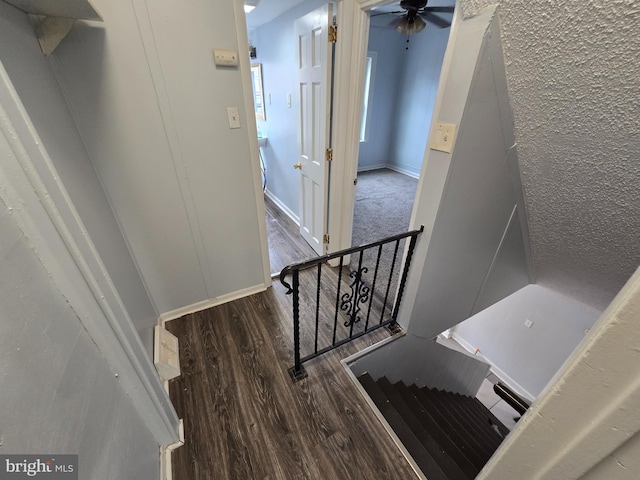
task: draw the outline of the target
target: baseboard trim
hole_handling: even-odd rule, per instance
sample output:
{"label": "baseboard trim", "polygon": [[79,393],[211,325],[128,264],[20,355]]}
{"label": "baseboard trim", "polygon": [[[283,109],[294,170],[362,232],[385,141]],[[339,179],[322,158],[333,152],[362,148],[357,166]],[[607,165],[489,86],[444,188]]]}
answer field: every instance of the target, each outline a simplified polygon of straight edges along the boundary
{"label": "baseboard trim", "polygon": [[160,459],[160,480],[173,480],[172,469],[172,451],[184,445],[185,441],[184,426],[183,419],[180,419],[178,427],[179,441],[170,445],[165,448],[161,448]]}
{"label": "baseboard trim", "polygon": [[255,294],[265,291],[268,287],[264,284],[261,284],[243,289],[211,299],[205,300],[161,314],[158,318],[158,324],[164,327],[165,323],[182,317],[189,314],[194,313],[213,307],[236,300]]}
{"label": "baseboard trim", "polygon": [[373,165],[362,167],[358,167],[357,171],[358,173],[363,172],[381,169],[388,168],[390,168],[390,166],[386,164],[376,164],[378,165]]}
{"label": "baseboard trim", "polygon": [[499,367],[494,364],[490,359],[485,356],[479,351],[476,354],[476,348],[463,338],[459,336],[456,332],[452,332],[451,337],[469,352],[489,364],[492,372],[502,381],[519,395],[532,402],[536,397],[534,396],[524,388],[520,384],[507,374]]}
{"label": "baseboard trim", "polygon": [[405,175],[415,179],[419,179],[420,177],[419,173],[416,173],[398,166],[387,164],[381,164],[377,165],[374,165],[362,167],[358,167],[357,171],[358,173],[382,169],[388,169]]}
{"label": "baseboard trim", "polygon": [[386,168],[413,178],[415,179],[419,179],[420,177],[419,173],[416,173],[398,166],[392,165],[388,165],[390,166],[386,166]]}
{"label": "baseboard trim", "polygon": [[268,190],[266,190],[265,195],[286,215],[297,225],[299,226],[299,217],[282,202],[281,200]]}

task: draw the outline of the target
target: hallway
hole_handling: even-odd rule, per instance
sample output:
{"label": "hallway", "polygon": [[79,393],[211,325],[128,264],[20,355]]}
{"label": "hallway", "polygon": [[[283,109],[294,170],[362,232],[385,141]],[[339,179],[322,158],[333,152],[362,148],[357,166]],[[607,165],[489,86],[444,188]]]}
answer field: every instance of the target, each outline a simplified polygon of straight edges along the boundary
{"label": "hallway", "polygon": [[292,364],[291,299],[284,295],[284,288],[278,283],[266,291],[167,323],[167,328],[179,338],[182,375],[170,383],[170,394],[179,416],[184,419],[186,443],[173,453],[174,480],[237,479],[337,479],[378,478],[403,480],[415,478],[415,474],[351,382],[340,363],[341,359],[386,337],[388,333],[383,328],[305,365],[310,377],[293,385],[286,369]]}

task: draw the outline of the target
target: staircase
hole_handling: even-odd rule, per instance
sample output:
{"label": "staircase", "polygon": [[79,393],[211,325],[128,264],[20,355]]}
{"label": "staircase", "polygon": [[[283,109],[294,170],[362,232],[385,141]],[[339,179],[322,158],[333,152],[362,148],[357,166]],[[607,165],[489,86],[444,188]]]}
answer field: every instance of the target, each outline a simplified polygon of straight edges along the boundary
{"label": "staircase", "polygon": [[424,474],[430,480],[469,480],[475,477],[499,446],[509,430],[497,419],[475,398],[424,387],[406,386],[403,382],[391,383],[384,377],[374,380],[367,372],[357,378]]}

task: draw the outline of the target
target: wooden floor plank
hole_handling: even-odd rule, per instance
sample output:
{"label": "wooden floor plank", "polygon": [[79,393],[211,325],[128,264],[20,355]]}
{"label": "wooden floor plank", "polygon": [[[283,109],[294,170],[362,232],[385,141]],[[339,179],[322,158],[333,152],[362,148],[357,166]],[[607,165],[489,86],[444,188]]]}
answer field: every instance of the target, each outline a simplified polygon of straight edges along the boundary
{"label": "wooden floor plank", "polygon": [[180,418],[185,422],[185,445],[173,453],[174,480],[243,479],[338,479],[379,478],[403,480],[416,478],[412,469],[357,391],[340,363],[340,359],[388,336],[385,330],[378,330],[306,364],[309,377],[293,384],[286,370],[292,364],[291,299],[284,296],[284,287],[276,285],[265,292],[169,322],[166,327],[179,338],[182,375],[169,383],[171,398]]}
{"label": "wooden floor plank", "polygon": [[305,260],[317,256],[316,252],[313,249],[304,239],[300,233],[299,226],[280,209],[270,198],[265,195],[265,208],[270,264],[270,269],[272,273],[279,273],[285,266]]}

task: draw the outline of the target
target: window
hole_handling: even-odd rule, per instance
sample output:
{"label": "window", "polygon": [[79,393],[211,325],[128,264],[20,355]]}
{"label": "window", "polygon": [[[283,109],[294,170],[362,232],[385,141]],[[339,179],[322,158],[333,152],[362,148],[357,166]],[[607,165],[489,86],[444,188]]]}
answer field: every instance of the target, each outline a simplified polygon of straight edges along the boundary
{"label": "window", "polygon": [[366,59],[365,74],[365,78],[361,124],[360,137],[360,142],[365,142],[368,138],[368,126],[370,122],[371,110],[371,102],[373,86],[373,82],[377,56],[377,52],[369,52]]}

